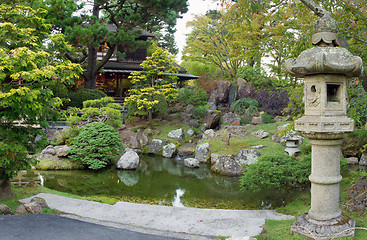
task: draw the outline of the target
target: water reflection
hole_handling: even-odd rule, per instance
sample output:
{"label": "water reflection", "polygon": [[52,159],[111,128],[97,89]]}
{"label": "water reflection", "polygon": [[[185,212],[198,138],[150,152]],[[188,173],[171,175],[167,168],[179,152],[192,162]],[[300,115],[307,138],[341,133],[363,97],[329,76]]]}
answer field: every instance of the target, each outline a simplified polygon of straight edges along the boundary
{"label": "water reflection", "polygon": [[133,186],[139,182],[139,176],[137,172],[133,171],[123,171],[117,170],[117,175],[118,177],[125,185],[130,187]]}
{"label": "water reflection", "polygon": [[184,189],[177,189],[176,191],[176,195],[174,197],[174,201],[172,202],[172,206],[175,207],[184,207],[183,203],[181,201],[181,197],[184,195],[185,191]]}

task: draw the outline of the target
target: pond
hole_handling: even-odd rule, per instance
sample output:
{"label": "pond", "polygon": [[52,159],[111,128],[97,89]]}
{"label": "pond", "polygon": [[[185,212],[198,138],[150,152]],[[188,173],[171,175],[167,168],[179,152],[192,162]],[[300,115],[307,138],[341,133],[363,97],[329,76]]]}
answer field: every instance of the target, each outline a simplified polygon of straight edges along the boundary
{"label": "pond", "polygon": [[145,202],[149,199],[152,203],[179,206],[218,208],[247,209],[265,209],[284,204],[284,201],[287,197],[281,194],[277,194],[272,191],[267,191],[266,193],[256,194],[240,191],[239,178],[222,176],[212,173],[207,165],[203,164],[199,168],[193,169],[185,167],[181,161],[148,155],[143,155],[139,157],[141,161],[136,171],[117,170],[112,167],[109,169],[101,171],[80,170],[66,171],[38,171],[42,177],[44,186],[51,189],[83,196],[91,196],[110,197],[126,201],[130,201]]}

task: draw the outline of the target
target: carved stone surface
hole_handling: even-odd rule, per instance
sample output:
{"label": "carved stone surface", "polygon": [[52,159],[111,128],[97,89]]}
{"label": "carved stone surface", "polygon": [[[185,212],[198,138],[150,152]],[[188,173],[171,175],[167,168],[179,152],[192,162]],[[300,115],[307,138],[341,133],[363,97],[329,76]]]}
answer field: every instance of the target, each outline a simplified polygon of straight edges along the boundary
{"label": "carved stone surface", "polygon": [[339,218],[326,221],[316,221],[311,218],[305,213],[298,217],[294,224],[291,228],[291,234],[296,233],[314,239],[325,239],[345,237],[354,236],[355,221],[346,216],[343,215]]}
{"label": "carved stone surface", "polygon": [[285,65],[286,70],[292,75],[298,77],[302,78],[307,75],[328,73],[329,74],[342,74],[348,77],[355,77],[360,76],[363,68],[362,58],[352,55],[348,50],[344,48],[334,47],[315,47],[302,52],[296,60],[292,59],[286,60]]}

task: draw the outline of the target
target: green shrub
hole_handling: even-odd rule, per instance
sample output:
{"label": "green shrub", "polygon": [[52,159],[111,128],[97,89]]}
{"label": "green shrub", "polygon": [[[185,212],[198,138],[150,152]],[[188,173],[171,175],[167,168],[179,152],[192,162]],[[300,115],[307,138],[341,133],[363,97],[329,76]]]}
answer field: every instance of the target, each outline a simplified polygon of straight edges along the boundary
{"label": "green shrub", "polygon": [[347,115],[353,119],[354,119],[355,123],[356,126],[361,127],[365,125],[367,120],[367,92],[363,90],[362,84],[356,84],[356,82],[352,81],[349,85],[348,92],[349,102]]}
{"label": "green shrub", "polygon": [[240,121],[240,125],[243,125],[250,124],[252,120],[251,118],[241,118]]}
{"label": "green shrub", "polygon": [[80,88],[78,91],[69,93],[70,102],[70,106],[72,107],[83,108],[83,102],[88,100],[99,99],[107,96],[105,93],[97,89],[90,89]]}
{"label": "green shrub", "polygon": [[289,100],[287,108],[285,108],[283,112],[286,114],[290,114],[296,116],[304,113],[304,105],[303,101],[304,91],[303,92],[304,86],[302,85],[300,86],[298,86],[291,91],[289,96]]}
{"label": "green shrub", "polygon": [[269,123],[273,123],[274,121],[274,116],[270,114],[266,113],[262,115],[262,117],[263,123],[267,124]]}
{"label": "green shrub", "polygon": [[73,143],[74,138],[78,136],[81,130],[81,128],[79,127],[71,127],[70,129],[64,130],[56,134],[55,139],[52,140],[51,144],[56,145],[66,145],[71,146]]}
{"label": "green shrub", "polygon": [[246,80],[247,82],[252,83],[255,88],[268,88],[273,87],[274,83],[271,78],[267,77],[264,69],[255,67],[256,68],[249,66],[243,66],[238,69],[237,78],[242,78]]}
{"label": "green shrub", "polygon": [[230,109],[231,111],[240,115],[244,114],[247,108],[251,107],[250,106],[254,109],[255,106],[257,111],[258,103],[256,100],[248,98],[242,98],[232,103]]}
{"label": "green shrub", "polygon": [[205,90],[201,88],[196,89],[188,88],[182,88],[184,89],[180,89],[179,92],[178,99],[186,105],[191,104],[195,106],[205,105],[207,102],[207,94]]}
{"label": "green shrub", "polygon": [[119,133],[110,126],[104,123],[98,122],[94,122],[88,124],[82,128],[82,130],[78,136],[74,139],[72,147],[70,158],[74,160],[82,162],[86,166],[91,169],[97,170],[105,167],[109,164],[115,161],[122,153],[124,149]]}
{"label": "green shrub", "polygon": [[356,129],[344,139],[342,146],[342,150],[343,154],[345,157],[349,157],[353,156],[355,157],[359,157],[366,151],[363,146],[367,144],[367,130],[360,129]]}
{"label": "green shrub", "polygon": [[206,112],[206,111],[210,109],[210,106],[208,105],[202,105],[197,107],[193,110],[195,114],[194,117],[199,118],[205,117],[204,116]]}
{"label": "green shrub", "polygon": [[307,155],[300,160],[295,159],[285,154],[275,154],[271,155],[265,155],[260,157],[256,163],[252,164],[245,168],[245,171],[241,177],[240,183],[243,190],[248,190],[254,192],[265,190],[281,188],[285,189],[304,186],[308,183],[308,177],[311,172],[311,155]]}

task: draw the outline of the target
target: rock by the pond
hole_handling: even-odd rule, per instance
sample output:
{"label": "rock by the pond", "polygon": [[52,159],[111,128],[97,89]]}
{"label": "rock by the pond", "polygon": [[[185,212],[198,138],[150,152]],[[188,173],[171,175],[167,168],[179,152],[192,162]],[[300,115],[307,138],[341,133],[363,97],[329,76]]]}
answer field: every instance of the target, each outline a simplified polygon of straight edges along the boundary
{"label": "rock by the pond", "polygon": [[204,143],[196,146],[195,151],[195,158],[201,162],[207,162],[208,159],[210,154],[210,147],[209,143]]}
{"label": "rock by the pond", "polygon": [[40,160],[44,158],[55,158],[56,152],[55,148],[51,145],[48,145],[47,147],[40,152],[40,154],[37,159]]}
{"label": "rock by the pond", "polygon": [[348,157],[350,158],[346,158],[346,159],[348,163],[348,164],[353,165],[358,165],[359,161],[357,157]]}
{"label": "rock by the pond", "polygon": [[362,166],[367,166],[367,155],[365,154],[363,154],[360,159],[359,161],[359,165]]}
{"label": "rock by the pond", "polygon": [[183,160],[187,158],[193,158],[194,156],[195,148],[195,144],[193,143],[188,143],[179,147],[178,150],[176,158],[178,160]]}
{"label": "rock by the pond", "polygon": [[195,134],[194,130],[190,128],[186,131],[186,135],[189,137],[193,137]]}
{"label": "rock by the pond", "polygon": [[206,123],[207,127],[207,129],[216,129],[219,125],[221,114],[221,112],[219,111],[211,110],[207,110],[203,119],[203,122]]}
{"label": "rock by the pond", "polygon": [[235,176],[239,176],[244,170],[241,164],[237,161],[236,161],[234,156],[230,154],[218,154],[214,153],[212,154],[211,155],[211,161],[212,165],[211,167],[211,171],[217,172],[223,175]]}
{"label": "rock by the pond", "polygon": [[179,140],[184,140],[185,138],[185,134],[183,129],[181,127],[180,129],[176,129],[169,132],[167,136],[172,139]]}
{"label": "rock by the pond", "polygon": [[11,207],[10,209],[7,205],[0,203],[0,215],[5,215],[12,214],[12,212]]}
{"label": "rock by the pond", "polygon": [[157,154],[162,150],[163,146],[167,144],[168,142],[168,140],[166,139],[154,139],[150,142],[149,147],[148,153]]}
{"label": "rock by the pond", "polygon": [[193,168],[198,168],[200,163],[198,159],[192,158],[187,158],[185,159],[184,160],[184,164],[186,167]]}
{"label": "rock by the pond", "polygon": [[214,131],[213,129],[210,129],[206,130],[203,134],[202,139],[206,140],[207,139],[214,138],[216,136]]}
{"label": "rock by the pond", "polygon": [[198,120],[197,119],[193,119],[189,121],[188,125],[191,127],[198,128],[200,125]]}
{"label": "rock by the pond", "polygon": [[251,123],[251,124],[256,125],[263,124],[263,122],[262,117],[253,117]]}
{"label": "rock by the pond", "polygon": [[131,170],[136,169],[139,164],[140,160],[138,155],[136,152],[132,151],[128,151],[124,153],[119,160],[116,165],[116,168],[119,169]]}
{"label": "rock by the pond", "polygon": [[235,159],[239,164],[244,165],[249,165],[254,163],[257,162],[258,158],[261,156],[260,152],[255,149],[241,149],[239,153],[236,155]]}
{"label": "rock by the pond", "polygon": [[139,132],[141,133],[134,132],[127,129],[123,129],[125,130],[120,131],[120,136],[124,146],[134,149],[138,149],[143,147],[147,145],[149,141],[147,135],[144,134],[144,132]]}
{"label": "rock by the pond", "polygon": [[174,157],[176,153],[176,145],[172,143],[171,143],[169,144],[168,144],[164,146],[163,145],[162,155],[163,157],[170,158]]}
{"label": "rock by the pond", "polygon": [[68,151],[72,150],[70,149],[72,148],[66,145],[61,145],[59,146],[55,146],[54,148],[58,157],[65,157],[69,155]]}
{"label": "rock by the pond", "polygon": [[257,131],[252,133],[252,137],[253,135],[254,137],[262,139],[268,137],[269,135],[269,133],[261,129]]}
{"label": "rock by the pond", "polygon": [[229,93],[230,82],[226,81],[218,81],[217,86],[218,95],[218,99],[220,103],[227,103],[228,99]]}

